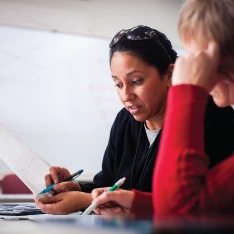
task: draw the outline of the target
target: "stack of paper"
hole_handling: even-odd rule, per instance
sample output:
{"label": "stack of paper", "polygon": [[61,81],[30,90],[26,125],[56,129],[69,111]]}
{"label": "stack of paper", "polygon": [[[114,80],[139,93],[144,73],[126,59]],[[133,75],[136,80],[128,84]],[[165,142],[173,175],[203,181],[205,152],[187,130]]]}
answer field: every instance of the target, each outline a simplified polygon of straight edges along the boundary
{"label": "stack of paper", "polygon": [[5,203],[7,204],[0,204],[0,215],[8,215],[13,216],[11,215],[17,216],[28,215],[43,214],[43,212],[35,205],[23,205],[13,204],[9,204]]}

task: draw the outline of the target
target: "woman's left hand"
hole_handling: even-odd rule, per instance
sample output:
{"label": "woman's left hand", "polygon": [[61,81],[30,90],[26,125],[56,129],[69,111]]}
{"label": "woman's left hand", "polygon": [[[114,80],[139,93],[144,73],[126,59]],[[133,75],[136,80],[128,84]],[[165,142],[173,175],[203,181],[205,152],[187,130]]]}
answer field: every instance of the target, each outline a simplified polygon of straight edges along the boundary
{"label": "woman's left hand", "polygon": [[36,205],[40,208],[42,212],[50,214],[61,215],[67,214],[79,211],[86,208],[90,205],[92,201],[92,197],[90,193],[86,193],[75,191],[68,191],[70,192],[60,193],[51,197],[44,198],[35,196],[34,198]]}

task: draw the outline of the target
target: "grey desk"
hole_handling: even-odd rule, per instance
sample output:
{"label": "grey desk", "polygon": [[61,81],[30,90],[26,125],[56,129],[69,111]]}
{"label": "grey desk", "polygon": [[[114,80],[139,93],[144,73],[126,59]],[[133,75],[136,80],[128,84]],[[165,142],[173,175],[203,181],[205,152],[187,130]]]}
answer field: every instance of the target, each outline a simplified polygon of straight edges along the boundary
{"label": "grey desk", "polygon": [[2,220],[4,221],[0,221],[0,233],[9,234],[48,234],[54,233],[59,234],[67,234],[65,233],[74,234],[72,233],[77,234],[77,233],[82,234],[118,234],[136,234],[137,232],[129,230],[125,230],[117,229],[116,230],[108,228],[98,228],[82,227],[71,225],[64,225],[52,223],[50,224],[39,223],[31,221],[26,220],[14,221],[8,221]]}
{"label": "grey desk", "polygon": [[[36,234],[48,233],[49,234],[53,233],[58,234],[71,234],[75,233],[84,234],[111,234],[148,234],[152,228],[149,223],[145,225],[144,221],[143,223],[137,222],[137,224],[128,223],[123,220],[111,219],[106,219],[99,215],[90,215],[83,217],[77,214],[65,215],[55,215],[39,214],[41,215],[17,216],[0,216],[0,234],[27,234],[31,233]],[[27,202],[23,204],[32,204],[31,202]],[[23,203],[18,202],[19,205]]]}
{"label": "grey desk", "polygon": [[189,219],[179,220],[168,220],[160,221],[153,227],[151,222],[146,220],[136,221],[109,219],[111,220],[105,219],[101,216],[93,215],[86,216],[82,218],[77,215],[74,217],[68,215],[66,216],[44,215],[34,215],[31,220],[24,220],[27,217],[20,217],[22,220],[0,220],[0,234],[48,234],[54,233],[57,234],[130,234],[166,234],[164,233],[199,234],[203,233],[210,234],[223,234],[227,233],[234,234],[234,228],[233,219],[229,217],[229,219],[223,219],[220,217],[209,219],[203,219],[195,221]]}
{"label": "grey desk", "polygon": [[[50,215],[45,215],[48,219],[46,222],[46,218],[43,220],[34,221],[30,220],[0,220],[0,234],[11,234],[43,234],[47,233],[49,234],[53,233],[58,234],[71,234],[75,233],[84,234],[140,234],[148,234],[149,231],[143,233],[141,229],[131,227],[129,228],[119,223],[117,227],[114,223],[114,225],[110,225],[106,223],[98,222],[96,223],[97,220],[101,220],[100,216],[93,215],[85,217],[87,221],[81,222],[77,221],[83,219],[79,217],[75,218],[69,219],[58,216],[53,220]],[[24,217],[21,218],[24,219]]]}
{"label": "grey desk", "polygon": [[34,195],[32,194],[0,194],[0,203],[16,203],[21,202],[19,203],[24,202],[34,202]]}

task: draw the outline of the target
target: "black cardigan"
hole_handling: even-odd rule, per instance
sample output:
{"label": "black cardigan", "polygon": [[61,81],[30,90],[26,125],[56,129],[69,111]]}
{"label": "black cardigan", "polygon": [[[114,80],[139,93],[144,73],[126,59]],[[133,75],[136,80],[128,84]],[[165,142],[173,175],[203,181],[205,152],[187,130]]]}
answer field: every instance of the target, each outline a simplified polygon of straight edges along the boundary
{"label": "black cardigan", "polygon": [[[152,192],[152,176],[162,129],[151,147],[149,147],[149,142],[145,131],[144,124],[135,120],[133,116],[124,108],[118,113],[111,129],[109,141],[105,152],[102,164],[102,170],[94,178],[93,183],[80,184],[83,192],[91,192],[94,188],[101,187],[108,187],[113,185],[118,180],[123,177],[126,177],[126,182],[120,187],[123,189],[135,189],[146,192]],[[234,111],[232,107],[220,108],[215,105],[211,96],[210,96],[207,104],[204,122],[205,140],[205,150],[210,160],[210,168],[217,164],[231,154],[234,150]],[[170,147],[170,142],[168,142],[168,147]]]}

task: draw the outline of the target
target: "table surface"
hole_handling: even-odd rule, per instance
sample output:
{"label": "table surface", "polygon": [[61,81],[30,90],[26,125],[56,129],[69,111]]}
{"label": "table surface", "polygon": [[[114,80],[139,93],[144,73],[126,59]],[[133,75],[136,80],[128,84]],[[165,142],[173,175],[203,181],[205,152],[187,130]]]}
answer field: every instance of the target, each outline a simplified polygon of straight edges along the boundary
{"label": "table surface", "polygon": [[227,233],[234,234],[234,225],[230,226],[226,225],[225,226],[208,223],[198,224],[194,223],[192,224],[189,222],[182,225],[173,224],[169,222],[162,225],[157,225],[153,228],[148,221],[137,221],[128,223],[124,221],[108,220],[103,221],[103,217],[101,217],[94,215],[89,215],[84,222],[79,222],[83,218],[78,217],[69,219],[69,218],[59,216],[51,218],[52,215],[47,215],[47,218],[40,220],[23,220],[24,218],[22,216],[22,220],[0,220],[0,233],[3,234],[49,234],[53,233],[58,234],[125,234],[167,234],[171,233],[175,234],[199,234],[203,233],[208,234],[223,234]]}
{"label": "table surface", "polygon": [[11,202],[9,203],[20,202],[34,202],[34,195],[32,194],[0,194],[0,203],[6,203]]}
{"label": "table surface", "polygon": [[12,221],[0,220],[0,233],[9,234],[43,234],[47,233],[49,234],[54,233],[59,234],[63,234],[67,233],[72,234],[78,234],[76,233],[83,234],[120,234],[118,233],[125,234],[136,234],[139,233],[132,230],[126,230],[105,228],[99,227],[101,228],[94,228],[86,226],[81,226],[65,224],[55,223],[39,223],[32,221],[26,220]]}
{"label": "table surface", "polygon": [[45,214],[45,215],[14,216],[4,216],[4,219],[0,219],[0,233],[9,234],[16,234],[20,233],[27,234],[51,233],[62,234],[67,233],[71,234],[75,233],[84,234],[120,234],[148,234],[152,229],[151,222],[144,223],[146,221],[134,223],[128,223],[122,220],[120,221],[116,219],[107,219],[99,215],[90,215],[83,217],[77,214],[71,215],[49,215]]}
{"label": "table surface", "polygon": [[[54,215],[42,214],[38,215],[18,216],[6,216],[0,215],[0,234],[20,234],[20,233],[24,234],[33,233],[33,234],[50,233],[62,234],[67,233],[71,234],[79,232],[79,234],[94,234],[92,233],[99,234],[119,234],[117,233],[126,234],[148,234],[148,231],[152,229],[151,221],[145,223],[137,222],[137,224],[133,223],[127,223],[123,220],[120,221],[116,219],[107,219],[100,215],[89,215],[82,217],[78,212],[73,214],[67,215]],[[8,205],[10,204],[19,205],[35,205],[34,200],[31,202],[31,199],[33,199],[33,195],[29,194],[21,195],[23,194],[17,194],[13,195],[1,195],[0,197],[1,201],[0,204],[4,203]],[[30,202],[27,202],[28,199]]]}
{"label": "table surface", "polygon": [[[42,234],[48,233],[49,234],[53,233],[58,234],[71,234],[75,233],[84,234],[146,234],[184,233],[182,234],[191,233],[196,234],[200,233],[213,234],[217,234],[234,233],[234,218],[230,217],[213,217],[197,219],[191,219],[191,217],[187,219],[167,220],[160,221],[152,223],[152,220],[135,220],[128,218],[115,218],[107,219],[100,215],[89,215],[82,217],[77,213],[69,215],[50,215],[46,214],[23,216],[0,216],[0,234]],[[29,202],[19,203],[20,204],[33,204]]]}

